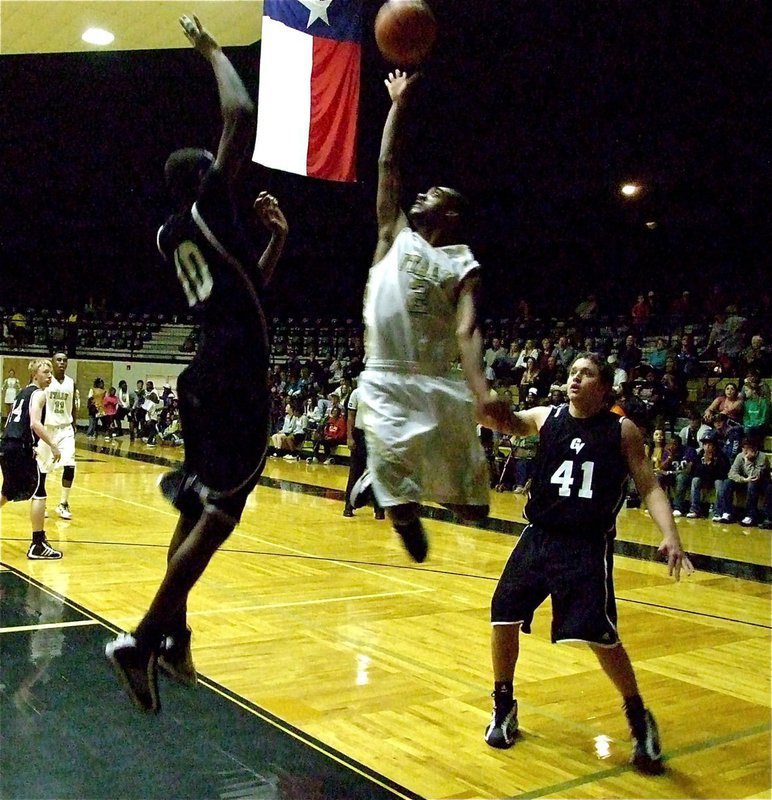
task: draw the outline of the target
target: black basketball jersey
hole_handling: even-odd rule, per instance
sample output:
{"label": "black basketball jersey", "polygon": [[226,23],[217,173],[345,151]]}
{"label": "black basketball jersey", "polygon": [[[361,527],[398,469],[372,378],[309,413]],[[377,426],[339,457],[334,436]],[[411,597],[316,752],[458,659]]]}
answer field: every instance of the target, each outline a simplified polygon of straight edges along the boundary
{"label": "black basketball jersey", "polygon": [[182,290],[201,327],[201,334],[195,361],[203,365],[208,364],[227,381],[233,380],[228,369],[241,367],[241,371],[256,380],[267,373],[269,356],[266,325],[258,294],[260,282],[257,253],[238,218],[228,182],[222,172],[213,166],[209,170],[202,181],[198,197],[191,209],[170,217],[158,232],[158,248],[167,261],[174,266]]}
{"label": "black basketball jersey", "polygon": [[[30,384],[17,395],[6,423],[3,435],[3,441],[9,443],[14,442],[23,447],[31,449],[36,443],[39,438],[33,434],[30,425],[30,405],[31,399],[35,392],[40,390],[36,384]],[[45,405],[42,410],[41,421],[45,422]]]}
{"label": "black basketball jersey", "polygon": [[581,535],[604,534],[613,528],[616,516],[624,499],[628,467],[621,446],[622,418],[607,410],[589,418],[578,418],[570,416],[568,404],[552,409],[541,429],[529,499],[525,508],[526,519],[549,531]]}

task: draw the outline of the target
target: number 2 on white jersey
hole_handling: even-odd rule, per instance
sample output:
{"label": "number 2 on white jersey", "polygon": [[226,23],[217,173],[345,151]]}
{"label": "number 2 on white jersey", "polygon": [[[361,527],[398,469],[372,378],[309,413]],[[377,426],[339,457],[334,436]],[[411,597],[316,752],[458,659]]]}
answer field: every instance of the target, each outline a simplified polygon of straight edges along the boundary
{"label": "number 2 on white jersey", "polygon": [[[573,472],[574,466],[574,462],[570,460],[565,460],[555,471],[550,479],[551,483],[559,485],[559,489],[558,494],[563,497],[567,497],[571,495],[571,488],[574,483]],[[593,495],[592,484],[594,466],[594,462],[590,461],[586,461],[581,464],[582,478],[581,486],[577,493],[580,498],[587,499],[591,499]]]}

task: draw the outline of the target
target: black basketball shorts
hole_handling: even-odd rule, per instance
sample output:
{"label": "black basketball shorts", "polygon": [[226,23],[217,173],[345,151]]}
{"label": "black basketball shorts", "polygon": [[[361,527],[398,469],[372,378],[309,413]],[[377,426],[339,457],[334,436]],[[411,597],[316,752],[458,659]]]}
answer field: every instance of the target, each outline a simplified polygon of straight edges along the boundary
{"label": "black basketball shorts", "polygon": [[33,497],[38,487],[40,476],[36,459],[32,450],[5,440],[0,446],[0,466],[3,477],[2,494],[9,501],[25,501]]}
{"label": "black basketball shorts", "polygon": [[523,532],[502,573],[492,599],[491,618],[493,625],[522,623],[523,632],[530,633],[534,611],[550,595],[553,612],[551,634],[552,641],[582,641],[610,647],[618,643],[616,607],[613,584],[613,535],[577,536],[550,533],[529,524]]}

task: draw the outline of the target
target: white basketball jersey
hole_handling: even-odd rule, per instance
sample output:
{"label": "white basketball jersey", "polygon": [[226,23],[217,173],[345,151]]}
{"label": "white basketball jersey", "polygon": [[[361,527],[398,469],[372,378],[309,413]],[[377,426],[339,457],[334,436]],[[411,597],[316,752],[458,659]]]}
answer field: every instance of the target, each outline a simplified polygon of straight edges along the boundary
{"label": "white basketball jersey", "polygon": [[46,426],[56,426],[72,424],[73,419],[72,413],[75,390],[73,379],[65,375],[61,383],[53,377],[49,386],[45,389],[46,397],[46,409],[45,422]]}
{"label": "white basketball jersey", "polygon": [[480,267],[467,245],[434,247],[414,231],[405,227],[397,236],[391,248],[381,261],[371,268],[364,303],[366,365],[368,369],[396,369],[438,375],[445,375],[458,355],[456,312],[458,289],[462,281]]}

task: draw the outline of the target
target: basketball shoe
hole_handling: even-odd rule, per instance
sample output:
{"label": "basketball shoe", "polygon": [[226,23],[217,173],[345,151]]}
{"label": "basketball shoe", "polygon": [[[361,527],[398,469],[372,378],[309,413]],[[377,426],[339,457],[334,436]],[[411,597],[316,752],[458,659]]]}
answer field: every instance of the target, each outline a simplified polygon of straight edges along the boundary
{"label": "basketball shoe", "polygon": [[58,516],[63,519],[68,520],[72,519],[72,513],[69,506],[68,502],[61,502],[55,509]]}
{"label": "basketball shoe", "polygon": [[634,726],[641,729],[635,730],[631,725],[632,743],[632,752],[630,761],[638,770],[647,774],[658,775],[664,772],[659,733],[657,724],[649,709],[644,709],[644,716],[642,724]]}
{"label": "basketball shoe", "polygon": [[123,633],[105,646],[105,655],[111,664],[132,701],[141,710],[151,713],[158,713],[160,709],[157,676],[157,656],[155,652],[142,650],[132,634]]}
{"label": "basketball shoe", "polygon": [[491,720],[485,731],[484,737],[487,744],[493,748],[502,749],[508,749],[514,744],[519,725],[518,720],[518,707],[517,700],[513,700],[511,706],[507,705],[498,706],[494,703]]}
{"label": "basketball shoe", "polygon": [[31,560],[57,560],[63,557],[62,552],[54,549],[45,537],[34,540],[30,545],[27,554],[27,558]]}
{"label": "basketball shoe", "polygon": [[188,686],[195,686],[197,682],[197,673],[193,662],[191,648],[191,629],[187,627],[184,633],[179,633],[165,637],[158,654],[158,667],[170,677],[179,683]]}

